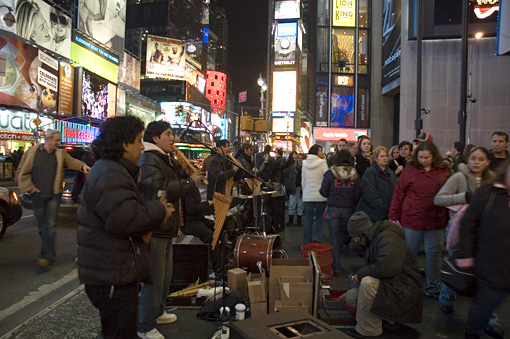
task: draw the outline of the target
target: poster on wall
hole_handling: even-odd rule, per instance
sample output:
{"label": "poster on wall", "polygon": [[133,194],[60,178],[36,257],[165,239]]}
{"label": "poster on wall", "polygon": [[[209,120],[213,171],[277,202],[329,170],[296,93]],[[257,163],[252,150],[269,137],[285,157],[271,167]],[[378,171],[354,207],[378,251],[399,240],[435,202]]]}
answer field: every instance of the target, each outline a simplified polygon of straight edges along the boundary
{"label": "poster on wall", "polygon": [[73,115],[73,107],[74,99],[73,101],[74,78],[74,66],[68,63],[62,61],[60,62],[59,83],[59,108],[58,110],[60,114],[71,116]]}
{"label": "poster on wall", "polygon": [[370,103],[369,96],[369,89],[358,88],[358,100],[357,111],[356,128],[370,128],[369,101]]}
{"label": "poster on wall", "polygon": [[114,50],[121,56],[124,51],[125,27],[126,4],[126,0],[80,0],[78,10],[78,29],[104,45]]}
{"label": "poster on wall", "polygon": [[141,62],[132,56],[124,52],[123,58],[119,66],[118,77],[119,77],[118,81],[135,89],[140,90],[140,82]]}
{"label": "poster on wall", "polygon": [[328,125],[328,93],[327,95],[328,88],[327,84],[321,83],[316,85],[316,109],[315,124],[316,126],[327,127]]}
{"label": "poster on wall", "polygon": [[[65,12],[54,7],[41,0],[0,0],[0,19],[10,13],[15,17],[15,23],[10,27],[7,26],[5,20],[0,20],[0,28],[13,33],[26,40],[31,41],[39,45],[48,51],[55,52],[65,57],[69,58],[70,52],[72,20]],[[14,10],[9,12],[8,6]]]}
{"label": "poster on wall", "polygon": [[332,17],[333,26],[354,27],[356,20],[356,0],[333,0],[333,19]]}
{"label": "poster on wall", "polygon": [[[58,61],[47,54],[17,39],[5,37],[0,37],[0,54],[4,55],[6,59],[6,75],[0,78],[0,103],[7,105],[18,105],[25,108],[36,109],[43,111],[53,112],[57,110],[58,88]],[[38,96],[40,96],[40,104],[37,108]]]}
{"label": "poster on wall", "polygon": [[354,127],[354,89],[346,87],[338,87],[334,86],[332,90],[331,101],[331,120],[330,127]]}
{"label": "poster on wall", "polygon": [[146,69],[146,76],[152,78],[180,79],[184,79],[185,71],[185,49],[186,45],[184,41],[163,37],[148,35],[147,38],[147,51],[146,58],[147,62]]}
{"label": "poster on wall", "polygon": [[106,118],[114,116],[116,111],[116,102],[117,98],[116,93],[116,86],[108,81],[108,80],[97,75],[83,68],[82,75],[82,96],[81,115],[101,120],[105,120]]}
{"label": "poster on wall", "polygon": [[382,80],[383,87],[392,81],[400,77],[400,66],[401,44],[401,0],[384,0],[383,7],[383,19],[382,42],[382,55],[383,59]]}

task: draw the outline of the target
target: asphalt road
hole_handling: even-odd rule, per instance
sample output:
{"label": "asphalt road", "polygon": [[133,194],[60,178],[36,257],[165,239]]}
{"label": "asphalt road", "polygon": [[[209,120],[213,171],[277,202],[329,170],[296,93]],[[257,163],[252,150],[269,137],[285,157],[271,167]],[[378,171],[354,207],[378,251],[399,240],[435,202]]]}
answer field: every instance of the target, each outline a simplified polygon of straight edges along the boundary
{"label": "asphalt road", "polygon": [[40,268],[36,263],[40,249],[40,241],[36,222],[31,210],[23,210],[23,217],[15,224],[9,227],[0,242],[0,337],[19,326],[67,295],[79,287],[77,276],[76,253],[76,227],[75,216],[67,214],[60,214],[58,220],[56,260],[54,265],[49,269]]}

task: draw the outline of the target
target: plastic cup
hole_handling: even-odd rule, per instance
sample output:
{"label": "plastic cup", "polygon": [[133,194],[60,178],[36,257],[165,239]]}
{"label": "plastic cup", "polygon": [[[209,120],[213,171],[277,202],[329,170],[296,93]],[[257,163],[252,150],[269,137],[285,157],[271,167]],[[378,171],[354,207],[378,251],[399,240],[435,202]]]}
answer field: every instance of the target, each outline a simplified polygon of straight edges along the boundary
{"label": "plastic cup", "polygon": [[243,304],[240,303],[235,306],[236,314],[236,320],[244,320],[245,318],[246,308],[247,307]]}

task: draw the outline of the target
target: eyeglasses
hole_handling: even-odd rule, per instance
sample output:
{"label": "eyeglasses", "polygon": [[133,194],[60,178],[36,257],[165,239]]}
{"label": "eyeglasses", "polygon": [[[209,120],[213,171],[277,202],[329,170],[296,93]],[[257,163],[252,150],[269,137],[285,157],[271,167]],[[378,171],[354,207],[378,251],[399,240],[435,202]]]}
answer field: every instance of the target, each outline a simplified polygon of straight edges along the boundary
{"label": "eyeglasses", "polygon": [[50,13],[50,19],[53,25],[54,24],[60,23],[60,25],[65,26],[67,26],[68,22],[67,18],[66,17],[62,15],[58,15],[54,13]]}

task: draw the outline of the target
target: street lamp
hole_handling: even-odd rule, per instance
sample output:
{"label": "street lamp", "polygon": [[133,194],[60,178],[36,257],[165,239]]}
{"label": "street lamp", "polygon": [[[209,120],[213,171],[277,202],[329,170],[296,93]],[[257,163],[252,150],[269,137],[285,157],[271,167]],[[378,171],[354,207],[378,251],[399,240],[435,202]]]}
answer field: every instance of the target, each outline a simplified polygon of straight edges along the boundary
{"label": "street lamp", "polygon": [[264,117],[264,93],[267,89],[267,84],[266,84],[264,79],[263,79],[261,74],[259,74],[259,79],[258,77],[257,82],[260,87],[260,104],[261,102],[260,115],[262,117]]}
{"label": "street lamp", "polygon": [[[468,57],[468,73],[466,81],[467,81],[467,86],[466,84],[467,89],[466,93],[467,93],[465,100],[471,104],[475,104],[477,100],[474,96],[472,92],[472,82],[473,62],[474,52],[476,41],[483,37],[483,32],[477,32],[474,36],[475,39],[473,41],[469,46]],[[466,130],[465,134],[466,140],[466,144],[470,142],[471,136],[470,115],[471,115],[467,108],[467,102],[466,105]]]}

